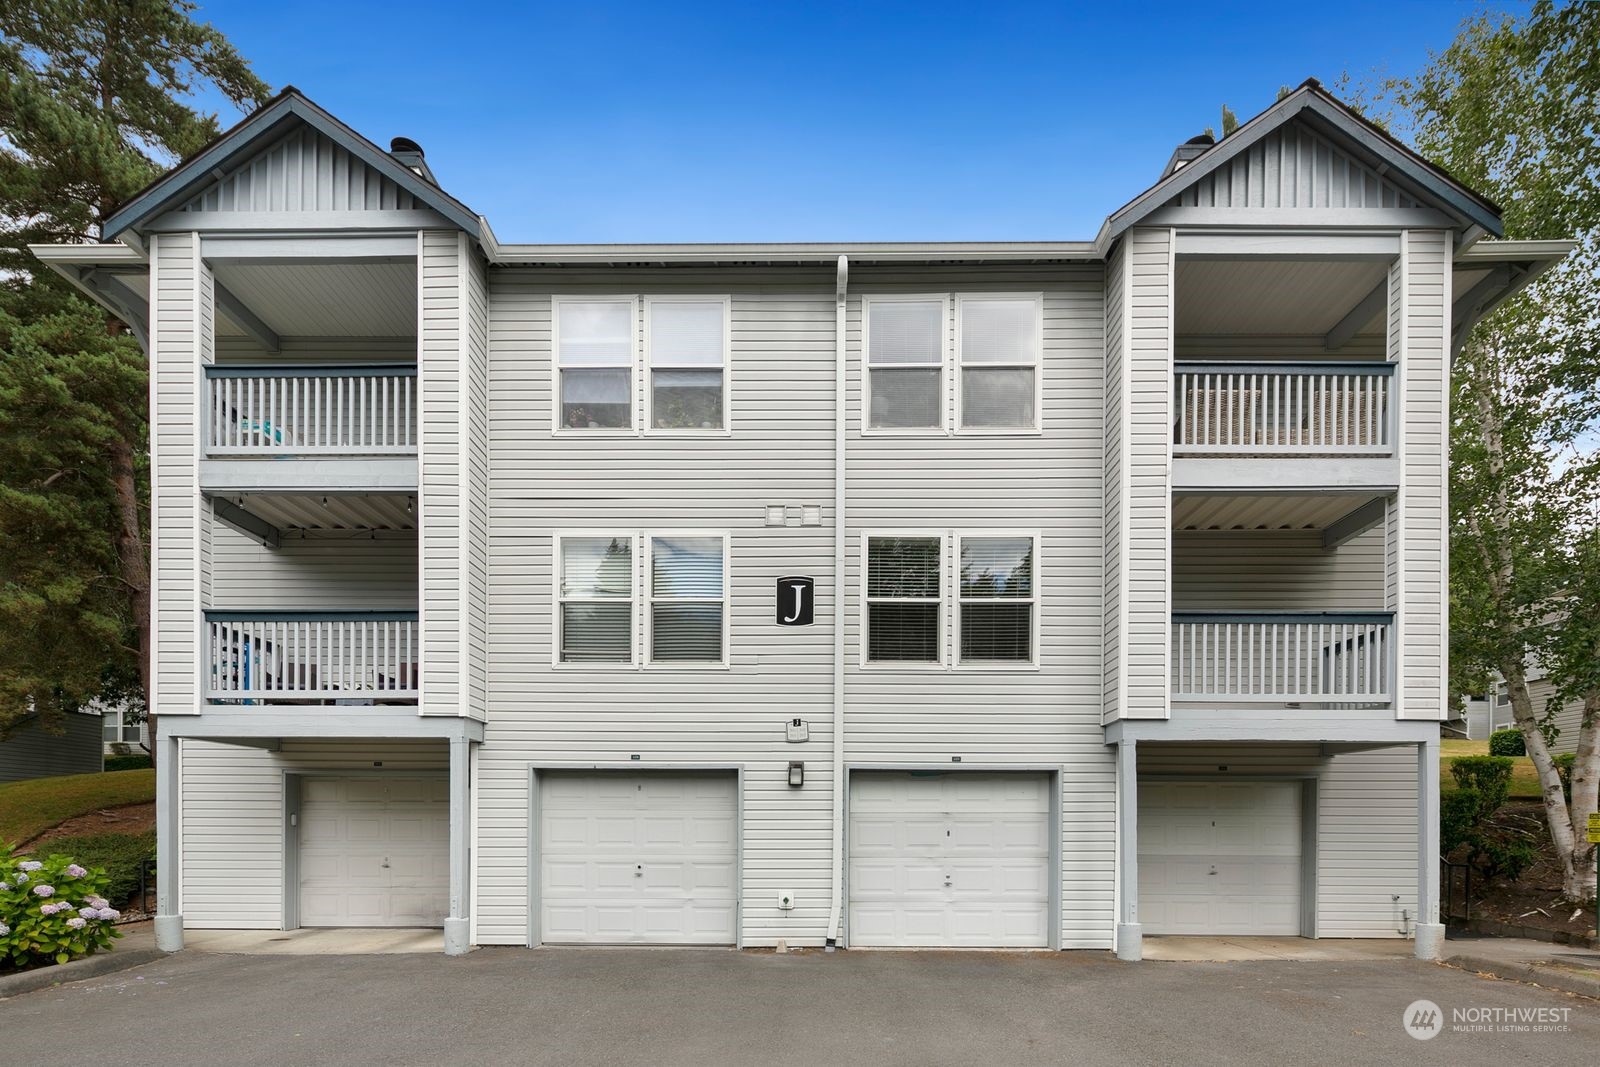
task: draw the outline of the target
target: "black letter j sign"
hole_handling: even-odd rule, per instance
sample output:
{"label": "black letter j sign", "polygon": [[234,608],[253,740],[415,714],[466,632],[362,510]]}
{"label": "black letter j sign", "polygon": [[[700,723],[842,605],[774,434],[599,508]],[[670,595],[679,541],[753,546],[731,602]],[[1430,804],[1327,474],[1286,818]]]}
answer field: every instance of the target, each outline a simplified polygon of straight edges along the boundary
{"label": "black letter j sign", "polygon": [[813,624],[814,606],[814,582],[812,578],[801,576],[779,577],[777,584],[776,620],[779,625],[790,626],[804,626]]}

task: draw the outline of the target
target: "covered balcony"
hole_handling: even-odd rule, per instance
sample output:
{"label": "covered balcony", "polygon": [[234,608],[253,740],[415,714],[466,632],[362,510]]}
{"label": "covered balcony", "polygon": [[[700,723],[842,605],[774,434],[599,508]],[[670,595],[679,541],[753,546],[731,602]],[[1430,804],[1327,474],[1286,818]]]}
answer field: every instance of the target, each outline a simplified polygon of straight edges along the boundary
{"label": "covered balcony", "polygon": [[418,612],[206,611],[203,637],[208,681],[205,699],[214,704],[247,704],[356,706],[416,704],[420,697]]}
{"label": "covered balcony", "polygon": [[1316,710],[1387,706],[1393,701],[1393,612],[1174,612],[1171,631],[1171,700],[1174,705],[1247,705]]}

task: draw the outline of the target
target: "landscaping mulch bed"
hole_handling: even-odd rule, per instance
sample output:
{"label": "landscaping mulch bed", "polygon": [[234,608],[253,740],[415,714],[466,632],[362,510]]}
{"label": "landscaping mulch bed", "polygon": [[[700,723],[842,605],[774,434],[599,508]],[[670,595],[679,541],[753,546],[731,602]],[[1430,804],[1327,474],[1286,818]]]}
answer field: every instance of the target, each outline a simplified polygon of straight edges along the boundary
{"label": "landscaping mulch bed", "polygon": [[[1562,896],[1562,870],[1551,841],[1542,803],[1510,800],[1489,820],[1496,826],[1529,834],[1537,843],[1539,854],[1537,861],[1514,882],[1498,880],[1487,883],[1474,875],[1471,918],[1567,935],[1574,938],[1595,938],[1596,914],[1592,904],[1580,907],[1564,900]],[[1458,902],[1455,912],[1459,916],[1461,909]],[[1456,887],[1459,901],[1461,882]]]}
{"label": "landscaping mulch bed", "polygon": [[37,851],[54,839],[104,833],[138,834],[155,830],[155,803],[150,802],[110,808],[100,809],[66,820],[25,843],[20,851]]}

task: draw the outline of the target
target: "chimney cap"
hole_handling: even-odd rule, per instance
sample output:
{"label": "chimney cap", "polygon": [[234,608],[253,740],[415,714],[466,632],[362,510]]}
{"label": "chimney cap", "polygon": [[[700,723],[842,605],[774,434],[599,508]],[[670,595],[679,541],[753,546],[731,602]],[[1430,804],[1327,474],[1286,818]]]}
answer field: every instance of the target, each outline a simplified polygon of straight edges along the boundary
{"label": "chimney cap", "polygon": [[405,137],[395,137],[391,139],[390,149],[391,153],[414,153],[419,156],[423,156],[424,152],[420,145],[412,139]]}
{"label": "chimney cap", "polygon": [[1206,133],[1202,133],[1187,140],[1185,144],[1190,145],[1211,146],[1215,144],[1215,138],[1210,134]]}

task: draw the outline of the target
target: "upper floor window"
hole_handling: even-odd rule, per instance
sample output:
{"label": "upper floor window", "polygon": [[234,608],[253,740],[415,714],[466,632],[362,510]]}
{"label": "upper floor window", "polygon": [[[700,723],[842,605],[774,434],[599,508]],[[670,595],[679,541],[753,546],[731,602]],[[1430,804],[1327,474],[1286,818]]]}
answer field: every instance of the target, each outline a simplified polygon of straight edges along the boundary
{"label": "upper floor window", "polygon": [[633,428],[634,302],[633,298],[605,298],[601,299],[558,299],[554,302],[556,363],[559,380],[559,426],[571,429],[629,429]]}
{"label": "upper floor window", "polygon": [[[949,294],[930,296],[868,296],[864,301],[866,429],[874,433],[981,433],[1032,433],[1039,429],[1039,374],[1042,350],[1042,294]],[[953,313],[955,330],[949,329]]]}
{"label": "upper floor window", "polygon": [[[556,297],[552,304],[557,401],[555,425],[558,431],[663,432],[723,432],[728,427],[727,390],[731,301],[726,297]],[[640,389],[635,373],[645,376]]]}
{"label": "upper floor window", "polygon": [[723,430],[726,426],[725,396],[729,303],[726,299],[650,298],[646,300],[646,353],[649,369],[649,427],[666,430]]}

